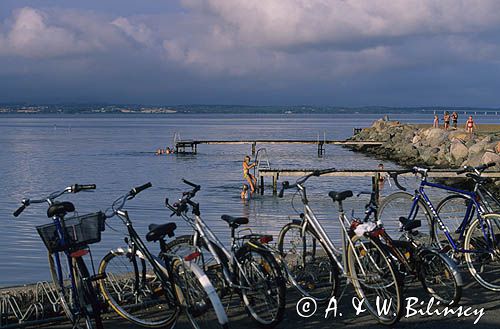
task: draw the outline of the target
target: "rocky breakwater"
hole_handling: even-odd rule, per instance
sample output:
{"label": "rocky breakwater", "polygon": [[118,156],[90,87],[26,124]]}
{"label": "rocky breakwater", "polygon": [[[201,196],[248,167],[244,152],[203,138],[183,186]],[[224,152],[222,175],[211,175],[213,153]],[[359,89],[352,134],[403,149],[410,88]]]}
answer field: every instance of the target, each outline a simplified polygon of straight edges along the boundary
{"label": "rocky breakwater", "polygon": [[414,125],[404,124],[394,121],[377,120],[372,125],[353,136],[350,140],[355,141],[383,141],[382,146],[365,146],[355,145],[349,147],[357,151],[371,154],[377,157],[394,161],[399,164],[406,166],[422,165],[434,168],[442,168],[451,169],[460,167],[465,165],[476,166],[483,163],[496,162],[495,170],[500,170],[500,133],[493,132],[470,135],[464,129],[446,130],[439,128],[419,128]]}

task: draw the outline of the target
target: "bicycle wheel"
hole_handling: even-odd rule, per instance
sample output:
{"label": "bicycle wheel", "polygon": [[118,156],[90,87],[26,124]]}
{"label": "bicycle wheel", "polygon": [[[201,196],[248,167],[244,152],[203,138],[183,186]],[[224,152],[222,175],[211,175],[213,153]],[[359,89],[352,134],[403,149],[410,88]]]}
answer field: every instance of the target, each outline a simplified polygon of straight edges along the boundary
{"label": "bicycle wheel", "polygon": [[339,287],[339,283],[338,266],[323,244],[310,230],[306,230],[303,235],[301,225],[293,223],[289,223],[283,227],[279,234],[278,241],[278,249],[286,266],[286,270],[291,278],[292,285],[304,296],[312,297],[319,302],[326,302],[332,297],[338,295]]}
{"label": "bicycle wheel", "polygon": [[444,304],[449,305],[457,305],[461,297],[463,281],[460,275],[456,264],[446,255],[433,250],[426,249],[419,253],[420,260],[419,265],[419,277],[423,287],[429,294]]}
{"label": "bicycle wheel", "polygon": [[478,217],[470,224],[465,236],[464,247],[466,251],[465,258],[468,268],[472,276],[476,279],[479,284],[488,289],[495,291],[500,291],[500,215],[496,214],[484,214],[481,221]]}
{"label": "bicycle wheel", "polygon": [[114,310],[121,316],[129,321],[145,327],[158,327],[171,328],[175,325],[179,312],[179,308],[174,305],[174,297],[170,286],[165,286],[155,274],[152,266],[138,250],[134,255],[130,249],[120,249],[109,252],[101,261],[98,273],[107,277],[99,281],[100,289],[105,299]]}
{"label": "bicycle wheel", "polygon": [[[449,195],[439,202],[436,211],[443,222],[448,228],[450,233],[455,239],[457,242],[461,227],[467,212],[467,208],[471,201],[470,198],[456,194],[454,195]],[[451,243],[450,242],[439,228],[438,225],[434,226],[436,241],[441,247],[443,247]],[[475,214],[475,206],[473,205],[472,207],[466,223],[470,223],[473,215]]]}
{"label": "bicycle wheel", "polygon": [[360,300],[364,298],[364,304],[370,313],[376,317],[380,323],[387,325],[391,325],[399,321],[403,311],[402,304],[402,300],[401,283],[395,267],[389,255],[384,251],[384,247],[379,240],[363,237],[354,236],[348,246],[347,257],[348,266],[350,277],[356,292]]}
{"label": "bicycle wheel", "polygon": [[192,325],[196,329],[225,328],[229,328],[227,316],[221,301],[214,287],[207,276],[199,266],[194,262],[183,261],[181,258],[176,258],[172,263],[172,272],[176,288],[177,296],[180,302],[184,307],[188,318]]}
{"label": "bicycle wheel", "polygon": [[82,311],[87,329],[102,329],[103,327],[101,317],[101,307],[93,283],[89,280],[90,276],[84,260],[80,257],[74,258],[75,264],[74,270],[75,276],[75,282],[78,293],[79,304]]}
{"label": "bicycle wheel", "polygon": [[425,245],[429,245],[433,243],[432,217],[426,205],[420,199],[413,209],[414,195],[404,192],[396,192],[386,197],[381,203],[379,208],[378,217],[382,222],[387,233],[394,239],[400,239],[402,232],[402,226],[399,220],[402,217],[412,220],[421,220],[421,226],[418,230],[418,235],[413,238]]}
{"label": "bicycle wheel", "polygon": [[251,316],[258,324],[261,328],[272,328],[278,324],[283,318],[286,304],[285,297],[286,289],[285,280],[282,276],[280,268],[277,262],[270,252],[265,250],[254,248],[246,244],[236,252],[236,256],[241,266],[241,270],[238,274],[240,285],[242,286],[241,293],[242,298],[247,310]]}
{"label": "bicycle wheel", "polygon": [[76,304],[74,299],[72,287],[71,274],[70,270],[73,266],[73,261],[68,259],[68,258],[64,252],[50,253],[49,251],[48,256],[49,268],[54,288],[58,296],[62,310],[71,323],[74,324],[77,317],[77,312],[74,308]]}

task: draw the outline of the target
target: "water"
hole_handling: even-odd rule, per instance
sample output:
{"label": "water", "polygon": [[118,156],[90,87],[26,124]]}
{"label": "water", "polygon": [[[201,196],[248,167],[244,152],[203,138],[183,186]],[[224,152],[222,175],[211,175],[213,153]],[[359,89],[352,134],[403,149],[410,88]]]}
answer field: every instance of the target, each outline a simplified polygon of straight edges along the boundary
{"label": "water", "polygon": [[[321,139],[343,139],[352,135],[352,127],[364,127],[383,115],[379,113],[342,113],[336,114],[220,114],[126,115],[0,115],[0,166],[1,170],[0,215],[3,236],[0,251],[0,287],[49,279],[45,248],[36,231],[35,226],[51,222],[46,216],[46,205],[32,205],[16,220],[11,214],[19,205],[22,198],[37,198],[75,183],[95,183],[98,187],[97,192],[69,195],[63,199],[73,202],[81,214],[106,209],[114,199],[135,186],[151,181],[153,186],[128,204],[128,210],[137,230],[144,236],[149,224],[177,221],[178,235],[190,232],[188,227],[170,214],[163,206],[165,197],[175,200],[187,187],[180,182],[183,177],[199,184],[203,187],[196,199],[200,202],[203,217],[223,240],[227,241],[229,230],[219,215],[249,216],[252,230],[274,234],[292,217],[297,216],[291,205],[292,193],[288,193],[283,199],[273,197],[269,185],[264,196],[257,196],[247,204],[238,199],[242,182],[241,161],[250,151],[250,145],[199,145],[198,155],[154,156],[153,151],[159,147],[172,146],[174,133],[180,133],[186,139]],[[303,168],[343,168],[374,169],[380,161],[337,146],[326,146],[326,156],[318,160],[316,145],[257,145],[266,148],[272,167]],[[337,238],[339,231],[333,204],[325,194],[330,190],[352,189],[357,191],[370,189],[370,178],[333,178],[311,179],[308,185],[311,203],[331,235]],[[102,242],[92,246],[95,263],[110,249],[122,245],[124,227],[116,217],[108,221],[109,226],[103,234]],[[391,113],[391,118],[407,122],[431,122],[433,117],[428,113],[403,113]],[[355,207],[361,215],[363,200],[357,200],[348,205],[347,209]],[[293,205],[300,211],[301,202],[296,198]],[[494,122],[495,117],[485,116],[483,121]],[[386,168],[397,168],[396,164],[386,163]],[[156,251],[157,245],[150,245]]]}

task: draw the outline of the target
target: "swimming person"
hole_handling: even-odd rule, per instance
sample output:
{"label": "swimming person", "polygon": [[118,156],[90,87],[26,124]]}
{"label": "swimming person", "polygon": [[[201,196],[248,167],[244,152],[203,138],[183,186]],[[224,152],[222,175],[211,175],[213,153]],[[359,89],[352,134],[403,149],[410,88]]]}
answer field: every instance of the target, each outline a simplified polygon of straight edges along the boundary
{"label": "swimming person", "polygon": [[246,155],[244,159],[243,166],[243,176],[249,184],[250,185],[251,193],[252,195],[255,191],[255,186],[257,182],[256,178],[249,172],[250,169],[255,167],[256,163],[255,162],[251,164],[250,163],[250,156]]}
{"label": "swimming person", "polygon": [[246,200],[247,200],[251,197],[250,196],[248,192],[248,186],[247,184],[243,184],[241,193],[240,194],[241,199]]}

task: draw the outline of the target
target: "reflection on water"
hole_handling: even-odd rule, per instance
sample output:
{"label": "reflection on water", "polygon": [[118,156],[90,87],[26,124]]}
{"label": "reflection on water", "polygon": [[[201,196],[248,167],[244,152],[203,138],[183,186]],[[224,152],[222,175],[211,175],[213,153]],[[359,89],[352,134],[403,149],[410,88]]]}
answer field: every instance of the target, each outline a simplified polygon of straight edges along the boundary
{"label": "reflection on water", "polygon": [[[46,207],[39,205],[30,206],[17,220],[11,216],[23,197],[35,198],[75,183],[97,183],[97,192],[70,195],[65,199],[74,203],[81,214],[107,208],[115,198],[137,185],[151,181],[153,186],[128,204],[130,215],[139,232],[144,235],[149,224],[177,221],[178,235],[190,232],[189,227],[171,215],[163,206],[165,197],[175,200],[186,187],[179,180],[184,177],[203,186],[197,197],[203,216],[223,241],[227,241],[230,231],[219,215],[249,216],[252,230],[276,234],[289,219],[298,216],[291,204],[293,194],[290,190],[283,199],[272,197],[269,185],[264,196],[257,195],[248,203],[241,202],[239,195],[242,182],[241,161],[250,151],[250,145],[200,145],[197,155],[154,156],[152,152],[159,147],[172,146],[175,131],[187,139],[316,139],[324,136],[328,139],[343,139],[351,135],[353,127],[367,126],[381,115],[344,113],[328,115],[258,115],[238,114],[143,116],[110,115],[16,116],[5,115],[0,117],[0,166],[1,170],[0,215],[2,222],[2,245],[0,249],[0,285],[20,284],[49,278],[45,247],[36,232],[35,226],[47,223]],[[326,156],[318,160],[315,145],[257,145],[266,147],[272,167],[309,168],[376,168],[380,161],[337,146],[326,146]],[[326,193],[330,190],[352,189],[357,191],[370,189],[370,178],[323,178],[308,181],[311,203],[331,235],[337,237],[336,211]],[[93,256],[96,261],[109,249],[121,245],[125,229],[116,217],[109,221],[101,243],[93,246]],[[416,122],[429,121],[419,114],[394,115],[390,118]],[[346,209],[356,208],[361,217],[363,201],[356,200],[348,203]],[[300,199],[294,198],[293,206],[300,212]],[[385,168],[395,168],[394,164],[386,163]],[[156,250],[159,246],[152,244],[151,248]]]}

